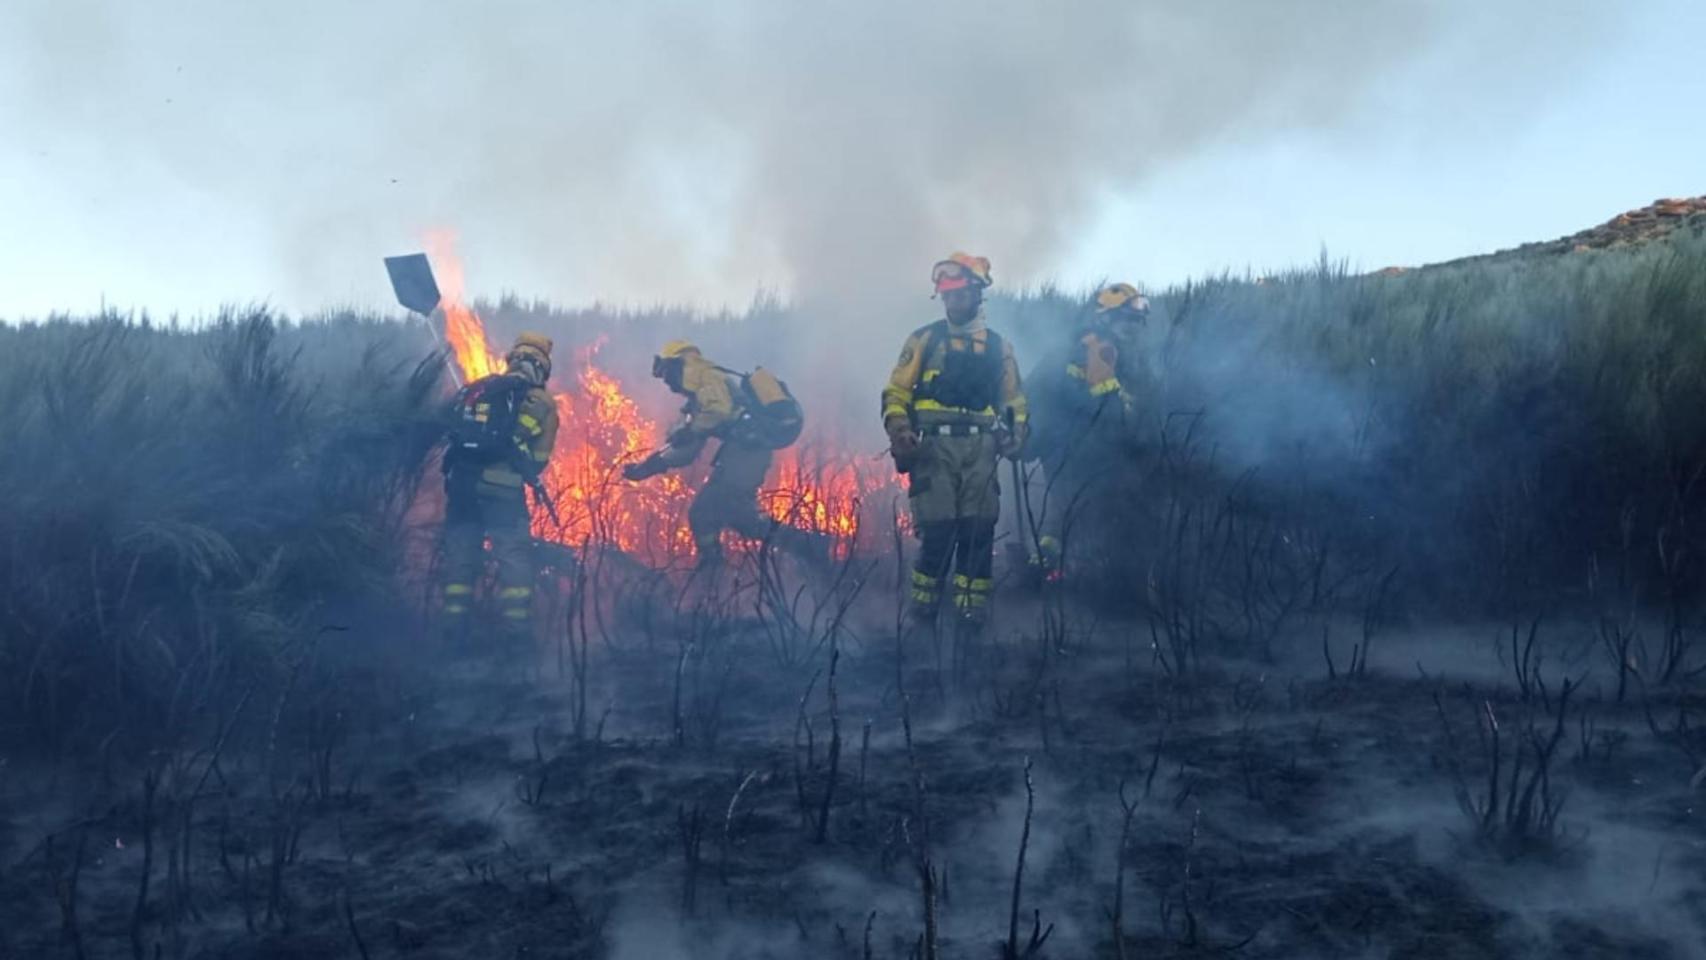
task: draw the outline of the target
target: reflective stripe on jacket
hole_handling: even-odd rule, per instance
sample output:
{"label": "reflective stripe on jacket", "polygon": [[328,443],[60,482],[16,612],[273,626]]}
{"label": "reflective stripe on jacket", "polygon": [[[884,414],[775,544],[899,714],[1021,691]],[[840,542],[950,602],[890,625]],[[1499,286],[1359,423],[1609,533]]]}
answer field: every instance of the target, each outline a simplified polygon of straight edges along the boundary
{"label": "reflective stripe on jacket", "polygon": [[[543,387],[533,386],[528,389],[518,411],[514,437],[517,453],[515,460],[504,460],[485,467],[480,474],[481,481],[495,486],[519,488],[539,475],[551,458],[559,425],[555,402]],[[519,468],[524,463],[532,473],[524,477]]]}
{"label": "reflective stripe on jacket", "polygon": [[1007,409],[1012,409],[1016,423],[1028,421],[1028,407],[1012,345],[1006,337],[1000,337],[1002,354],[999,391],[1000,411],[991,406],[976,410],[946,406],[930,399],[917,397],[919,387],[940,375],[948,352],[969,349],[981,355],[987,348],[989,331],[981,313],[961,327],[949,327],[946,335],[932,337],[936,324],[927,325],[913,332],[906,340],[897,363],[882,393],[882,414],[885,422],[893,417],[909,417],[920,412],[932,420],[975,420],[992,422]]}

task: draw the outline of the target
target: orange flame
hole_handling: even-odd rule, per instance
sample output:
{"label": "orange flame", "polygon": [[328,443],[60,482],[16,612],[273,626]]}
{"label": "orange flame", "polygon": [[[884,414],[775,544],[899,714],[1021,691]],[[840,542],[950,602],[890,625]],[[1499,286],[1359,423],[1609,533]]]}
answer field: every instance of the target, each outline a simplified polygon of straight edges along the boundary
{"label": "orange flame", "polygon": [[445,315],[445,339],[452,348],[464,383],[468,383],[498,371],[501,365],[499,355],[493,352],[486,338],[483,323],[465,301],[465,278],[461,262],[454,252],[455,235],[452,231],[440,229],[429,232],[425,243],[441,293],[441,306]]}
{"label": "orange flame", "polygon": [[[573,384],[564,389],[559,376],[551,386],[560,424],[553,455],[541,478],[557,509],[555,522],[542,503],[531,504],[532,532],[540,539],[579,546],[591,543],[614,546],[652,567],[669,567],[694,557],[694,547],[686,518],[695,491],[680,470],[635,485],[620,478],[621,466],[641,460],[663,443],[664,427],[641,412],[618,379],[593,362],[605,341],[603,337],[574,351]],[[838,555],[847,556],[860,532],[860,507],[879,491],[900,489],[886,470],[861,469],[855,454],[841,452],[819,437],[777,453],[771,482],[760,494],[761,509],[778,522],[836,538]],[[503,369],[503,361],[488,339],[483,321],[464,301],[462,270],[452,251],[448,234],[431,236],[428,246],[439,277],[446,323],[445,334],[465,383]],[[737,547],[742,542],[731,533],[724,540]]]}

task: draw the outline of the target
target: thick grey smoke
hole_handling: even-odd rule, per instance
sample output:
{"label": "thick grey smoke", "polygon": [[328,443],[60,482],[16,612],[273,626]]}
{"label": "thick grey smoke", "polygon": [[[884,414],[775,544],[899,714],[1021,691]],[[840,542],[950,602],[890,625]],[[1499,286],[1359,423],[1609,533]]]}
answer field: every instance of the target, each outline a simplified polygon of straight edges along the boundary
{"label": "thick grey smoke", "polygon": [[562,300],[742,302],[763,285],[801,301],[886,309],[891,298],[921,291],[928,264],[956,247],[990,254],[1003,284],[1046,279],[1105,198],[1225,137],[1333,125],[1387,72],[1447,45],[1468,64],[1497,62],[1533,36],[1532,4],[1486,5],[1427,0],[1137,3],[1121,0],[1067,2],[639,3],[635,4],[336,2],[22,0],[0,11],[1,110],[77,183],[87,212],[136,210],[130,190],[159,191],[157,219],[116,212],[105,227],[146,256],[152,233],[219,229],[230,247],[266,246],[277,272],[245,279],[292,308],[373,294],[375,255],[411,245],[430,226],[459,228],[474,290],[502,287]]}

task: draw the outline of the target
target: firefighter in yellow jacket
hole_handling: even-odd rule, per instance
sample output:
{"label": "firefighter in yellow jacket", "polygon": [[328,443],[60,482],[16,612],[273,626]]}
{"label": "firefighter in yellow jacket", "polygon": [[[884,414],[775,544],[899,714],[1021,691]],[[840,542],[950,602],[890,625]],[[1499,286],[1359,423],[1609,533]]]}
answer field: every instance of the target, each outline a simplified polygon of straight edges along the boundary
{"label": "firefighter in yellow jacket", "polygon": [[953,572],[954,606],[963,623],[974,626],[984,623],[992,589],[993,537],[1000,510],[998,457],[1019,455],[1029,429],[1027,404],[1011,343],[987,326],[982,309],[984,291],[992,281],[988,259],[957,253],[933,266],[932,279],[946,316],[910,334],[882,394],[882,416],[897,469],[909,475],[910,514],[922,543],[912,576],[912,613],[919,621],[934,622],[949,573]]}
{"label": "firefighter in yellow jacket", "polygon": [[759,509],[758,494],[776,451],[791,445],[801,432],[801,410],[783,384],[761,368],[744,375],[710,362],[695,345],[681,339],[667,342],[654,358],[652,374],[685,399],[680,423],[669,432],[665,447],[642,461],[624,466],[623,477],[634,482],[694,463],[710,439],[719,440],[710,475],[689,506],[688,520],[700,568],[714,568],[724,561],[720,535],[727,528],[751,540],[769,539],[772,544],[817,564],[828,560],[828,537],[817,536],[771,520]]}
{"label": "firefighter in yellow jacket", "polygon": [[452,415],[449,446],[444,459],[447,505],[444,549],[443,614],[453,637],[465,636],[473,610],[476,585],[484,569],[484,545],[489,539],[497,566],[496,607],[505,632],[512,641],[530,638],[534,583],[538,575],[533,555],[526,487],[538,489],[540,475],[551,456],[558,427],[556,407],[545,388],[551,369],[552,340],[538,333],[520,334],[506,357],[506,371],[472,382],[458,393]]}

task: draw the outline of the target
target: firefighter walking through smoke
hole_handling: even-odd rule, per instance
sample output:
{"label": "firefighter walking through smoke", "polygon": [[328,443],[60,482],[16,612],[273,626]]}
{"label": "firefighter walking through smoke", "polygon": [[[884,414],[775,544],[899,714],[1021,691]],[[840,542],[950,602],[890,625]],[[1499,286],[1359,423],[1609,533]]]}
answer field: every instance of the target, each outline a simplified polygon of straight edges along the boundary
{"label": "firefighter walking through smoke", "polygon": [[758,495],[775,453],[795,443],[803,426],[803,411],[784,383],[762,367],[743,373],[718,366],[705,358],[696,346],[681,339],[666,343],[654,359],[653,374],[673,392],[686,398],[680,423],[668,433],[665,446],[642,461],[624,466],[623,477],[636,482],[694,463],[709,440],[719,440],[710,475],[689,506],[688,520],[701,569],[715,568],[724,561],[721,532],[729,528],[754,541],[769,538],[772,544],[817,565],[828,561],[828,538],[771,521],[759,508]]}
{"label": "firefighter walking through smoke", "polygon": [[983,314],[983,292],[991,283],[989,261],[958,252],[933,267],[932,279],[946,316],[910,334],[882,394],[882,415],[897,470],[909,475],[909,504],[921,545],[912,575],[911,610],[917,622],[934,624],[949,571],[953,571],[954,605],[962,626],[975,629],[984,623],[992,590],[994,530],[1000,513],[998,458],[1018,456],[1029,430],[1027,404],[1011,343],[988,327]]}
{"label": "firefighter walking through smoke", "polygon": [[1020,526],[1039,525],[1040,530],[1025,529],[1022,543],[1011,549],[1026,549],[1033,574],[1039,577],[1059,568],[1061,543],[1073,528],[1081,528],[1085,508],[1104,500],[1105,487],[1125,477],[1116,467],[1135,427],[1137,396],[1144,373],[1138,342],[1149,313],[1149,301],[1131,284],[1122,282],[1101,287],[1058,351],[1051,352],[1027,377],[1037,438],[1027,451],[1027,458],[1041,462],[1044,479],[1040,496],[1033,487],[1028,500],[1032,508]]}
{"label": "firefighter walking through smoke", "polygon": [[445,626],[453,642],[467,637],[488,539],[497,565],[496,604],[504,638],[514,641],[530,640],[534,582],[538,572],[534,561],[526,489],[529,485],[543,498],[539,475],[550,459],[558,428],[556,406],[544,388],[550,374],[552,341],[541,334],[520,334],[506,357],[506,372],[487,376],[464,386],[454,402],[444,467],[447,497],[442,594]]}

